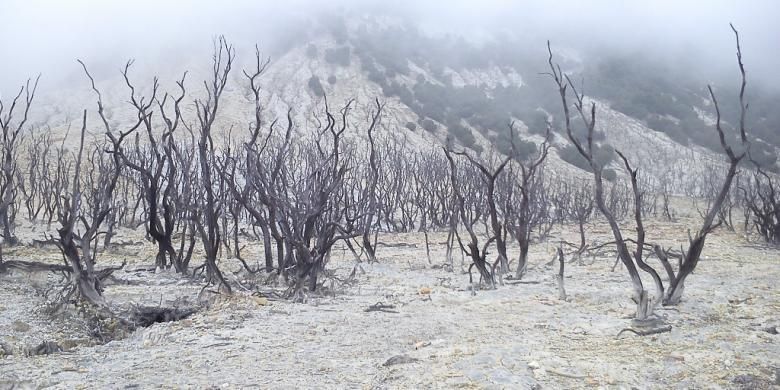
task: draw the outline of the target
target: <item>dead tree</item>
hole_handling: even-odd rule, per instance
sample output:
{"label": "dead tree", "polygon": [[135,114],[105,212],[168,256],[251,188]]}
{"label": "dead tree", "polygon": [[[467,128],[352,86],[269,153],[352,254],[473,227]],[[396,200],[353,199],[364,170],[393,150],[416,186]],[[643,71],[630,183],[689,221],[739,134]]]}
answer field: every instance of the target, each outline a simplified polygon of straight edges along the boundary
{"label": "dead tree", "polygon": [[[589,111],[585,106],[583,94],[578,92],[569,78],[553,62],[552,50],[548,41],[548,63],[551,71],[549,74],[553,79],[557,87],[561,100],[566,131],[568,138],[588,163],[594,178],[594,197],[598,208],[608,221],[614,236],[618,251],[618,256],[628,270],[632,283],[634,292],[633,297],[637,305],[636,320],[645,321],[652,312],[652,305],[648,305],[648,296],[643,284],[633,257],[627,246],[616,218],[606,203],[602,175],[604,167],[597,162],[593,156],[593,135],[596,124],[596,103],[591,103]],[[568,88],[571,88],[575,98],[574,105],[587,130],[586,139],[581,140],[573,134],[568,99]],[[642,256],[644,233],[641,224],[637,227],[638,235],[638,242],[635,254],[641,261]],[[632,176],[632,183],[636,181],[636,171],[632,171],[626,160],[626,166]],[[636,210],[637,222],[641,222],[641,208]],[[635,193],[637,202],[640,201],[639,194]]]}
{"label": "dead tree", "polygon": [[759,164],[754,161],[755,171],[752,178],[738,188],[743,194],[742,207],[746,209],[745,224],[745,230],[748,230],[749,225],[768,243],[775,245],[780,244],[780,196],[778,193],[776,178],[765,172]]}
{"label": "dead tree", "polygon": [[[55,149],[51,168],[47,169],[48,174],[45,176],[44,185],[44,198],[47,227],[50,227],[52,223],[61,213],[64,207],[62,194],[67,193],[70,189],[70,176],[72,169],[73,160],[69,158],[69,151],[65,146],[65,138],[62,143]],[[68,134],[70,129],[70,124],[68,128]]]}
{"label": "dead tree", "polygon": [[517,242],[520,249],[515,277],[520,280],[527,270],[527,262],[532,233],[545,219],[549,219],[548,212],[548,203],[546,197],[542,169],[549,152],[551,135],[549,122],[544,139],[535,156],[529,156],[525,159],[516,161],[519,168],[519,177],[515,177],[514,166],[512,168],[512,186],[510,190],[513,196],[508,196],[505,207],[509,231]]}
{"label": "dead tree", "polygon": [[[90,194],[95,200],[92,213],[84,213],[82,209],[83,199],[83,192],[80,178],[83,165],[84,140],[87,124],[87,111],[84,112],[78,152],[75,159],[75,166],[70,193],[64,197],[63,209],[59,216],[60,226],[56,242],[64,257],[71,268],[71,286],[70,291],[63,295],[63,302],[67,302],[76,296],[93,305],[103,307],[107,306],[102,296],[102,290],[100,279],[95,271],[96,254],[92,247],[93,242],[97,237],[101,226],[110,209],[108,200],[116,185],[120,172],[121,167],[116,157],[114,161],[114,168],[112,172],[106,172],[97,179],[93,188],[89,188]],[[99,112],[102,112],[102,104],[99,99]]]}
{"label": "dead tree", "polygon": [[577,224],[579,236],[579,243],[574,250],[574,258],[581,258],[589,246],[586,241],[585,226],[592,217],[595,206],[592,186],[586,182],[582,182],[574,185],[563,183],[557,194],[556,207],[562,210],[566,219],[572,221]]}
{"label": "dead tree", "polygon": [[[30,80],[21,88],[8,107],[0,98],[0,131],[2,131],[2,142],[0,146],[0,162],[2,166],[0,170],[0,225],[2,225],[2,234],[4,245],[15,245],[18,241],[14,233],[18,184],[17,180],[19,167],[17,162],[20,144],[22,136],[22,131],[29,117],[29,112],[34,99],[40,77],[40,74],[31,86]],[[21,109],[21,120],[16,120],[14,115],[18,113]],[[24,100],[20,100],[24,93]]]}
{"label": "dead tree", "polygon": [[290,151],[294,126],[292,118],[292,109],[288,109],[287,116],[287,126],[283,137],[278,137],[275,133],[276,120],[271,123],[267,136],[259,144],[260,122],[257,120],[249,141],[244,144],[246,156],[245,170],[241,173],[245,179],[244,187],[240,188],[236,169],[238,165],[234,162],[220,171],[229,176],[226,179],[228,186],[234,197],[247,211],[261,228],[264,238],[266,272],[270,272],[273,268],[271,237],[275,240],[277,256],[277,274],[282,274],[286,277],[286,261],[285,238],[280,227],[280,220],[282,213],[279,193],[286,185],[283,175],[287,156]]}
{"label": "dead tree", "polygon": [[205,82],[207,96],[205,100],[199,99],[194,100],[197,113],[197,153],[200,169],[200,188],[203,192],[199,212],[195,220],[195,224],[198,230],[205,253],[205,266],[209,283],[213,283],[227,293],[231,293],[231,287],[226,281],[217,264],[217,260],[221,239],[219,224],[219,215],[223,212],[222,206],[218,201],[214,186],[215,150],[212,132],[219,106],[221,96],[227,84],[229,75],[235,58],[235,49],[221,36],[215,44],[212,67],[211,79]]}
{"label": "dead tree", "polygon": [[[485,163],[479,161],[464,150],[460,152],[447,152],[466,157],[467,161],[481,174],[480,179],[486,190],[485,197],[489,219],[489,226],[490,232],[488,241],[495,241],[498,254],[499,273],[503,274],[507,273],[509,269],[507,251],[504,228],[505,225],[503,221],[499,220],[498,209],[496,202],[496,182],[498,178],[513,158],[511,154],[500,159],[494,168]],[[510,137],[513,141],[514,135],[514,128],[512,123],[509,127]],[[452,184],[457,187],[457,182]]]}
{"label": "dead tree", "polygon": [[487,249],[492,243],[496,239],[495,235],[490,236],[480,249],[479,239],[474,229],[475,225],[482,217],[481,204],[474,207],[467,207],[463,189],[469,187],[473,190],[475,186],[475,182],[465,185],[463,178],[459,178],[458,171],[458,167],[453,157],[454,153],[448,147],[444,147],[443,149],[450,166],[450,176],[453,199],[454,197],[455,210],[458,214],[459,220],[469,234],[469,240],[465,247],[456,228],[454,234],[463,253],[472,259],[472,263],[469,267],[470,281],[473,284],[473,279],[470,272],[472,268],[476,268],[479,272],[481,281],[487,284],[488,288],[495,288],[496,284],[494,274],[494,269],[487,260]]}
{"label": "dead tree", "polygon": [[[173,149],[175,144],[174,133],[181,122],[181,112],[180,105],[185,96],[184,82],[186,74],[177,83],[180,90],[178,96],[172,97],[173,114],[166,115],[166,104],[170,96],[166,93],[161,101],[157,100],[158,83],[156,77],[153,82],[151,96],[147,97],[137,95],[136,90],[129,77],[128,72],[133,62],[129,60],[121,74],[130,92],[129,100],[145,133],[147,143],[142,148],[136,132],[135,153],[129,157],[121,145],[122,139],[116,138],[109,132],[113,145],[114,152],[120,157],[123,164],[138,175],[147,209],[145,215],[147,233],[158,246],[155,265],[160,268],[175,267],[176,271],[182,273],[186,271],[179,259],[172,242],[177,215],[173,198],[178,185],[176,160]],[[161,135],[157,135],[158,130],[153,122],[155,102],[165,125]]]}
{"label": "dead tree", "polygon": [[561,246],[559,246],[556,253],[559,264],[559,269],[558,273],[556,277],[558,283],[559,299],[565,301],[566,301],[567,297],[565,290],[564,283],[564,275],[565,263],[564,254]]}
{"label": "dead tree", "polygon": [[357,199],[346,190],[345,181],[358,179],[348,176],[354,166],[354,155],[342,147],[343,136],[348,124],[348,117],[354,101],[348,101],[339,112],[339,120],[331,113],[326,99],[325,104],[325,120],[313,140],[293,144],[287,157],[279,183],[275,184],[273,196],[278,213],[277,218],[288,250],[285,270],[293,278],[288,295],[297,301],[306,300],[306,292],[316,292],[321,274],[329,258],[331,249],[336,242],[361,236],[363,232],[356,228],[356,223],[365,216],[360,214],[365,199]]}
{"label": "dead tree", "polygon": [[[726,137],[721,125],[720,109],[712,88],[708,87],[716,113],[716,129],[720,143],[729,161],[729,168],[717,194],[705,216],[701,227],[696,235],[690,238],[688,249],[681,252],[679,269],[676,274],[668,261],[668,252],[658,245],[650,245],[645,242],[645,232],[642,220],[642,194],[637,185],[637,169],[633,169],[624,154],[618,152],[630,177],[634,198],[634,212],[637,234],[635,242],[636,248],[632,258],[615,217],[605,205],[601,172],[603,168],[597,165],[592,157],[592,137],[596,119],[596,104],[591,102],[589,116],[585,111],[583,101],[584,95],[576,90],[572,82],[552,63],[552,53],[549,49],[551,74],[558,87],[566,119],[567,134],[581,155],[587,159],[594,173],[595,196],[597,205],[608,221],[613,232],[618,250],[618,256],[628,270],[634,286],[634,298],[638,305],[636,319],[642,321],[647,319],[656,303],[661,302],[665,305],[674,305],[680,302],[686,279],[694,270],[700,258],[707,236],[718,224],[715,220],[729,192],[739,164],[746,154],[749,144],[745,127],[745,116],[747,107],[744,101],[744,95],[746,83],[738,32],[731,26],[736,38],[737,58],[742,80],[739,98],[740,104],[740,112],[739,137],[742,143],[740,152],[735,152],[726,141]],[[568,116],[567,91],[571,87],[575,97],[574,105],[588,130],[586,145],[571,133]],[[643,252],[646,245],[652,247],[662,263],[669,277],[670,287],[665,290],[657,272],[644,261]],[[650,303],[637,270],[637,266],[652,276],[657,290],[655,300]]]}
{"label": "dead tree", "polygon": [[683,293],[686,279],[695,270],[704,247],[707,235],[715,229],[718,225],[716,218],[729,193],[739,165],[748,152],[749,146],[745,122],[747,111],[747,105],[745,101],[746,77],[742,56],[739,34],[737,30],[731,25],[732,30],[735,36],[737,51],[736,55],[741,77],[741,83],[739,96],[740,114],[738,129],[741,145],[737,152],[728,144],[722,125],[719,105],[712,87],[707,86],[716,112],[716,122],[715,126],[720,144],[728,158],[728,170],[720,188],[707,213],[699,230],[694,237],[690,238],[687,250],[683,251],[680,266],[676,275],[670,275],[670,284],[663,301],[663,305],[675,305],[679,303]]}
{"label": "dead tree", "polygon": [[[26,172],[17,171],[17,178],[20,190],[22,192],[24,205],[27,212],[27,218],[31,221],[37,221],[41,216],[46,217],[45,204],[44,200],[46,188],[46,181],[49,175],[49,157],[52,146],[51,129],[47,128],[46,131],[33,132],[27,145],[27,158],[28,162]],[[44,214],[41,215],[42,210]]]}
{"label": "dead tree", "polygon": [[367,130],[367,134],[369,142],[369,173],[367,191],[366,197],[368,198],[367,210],[363,228],[362,240],[364,249],[368,257],[369,262],[376,262],[376,249],[372,243],[371,236],[374,225],[374,219],[377,212],[377,183],[379,179],[379,171],[374,134],[375,129],[379,125],[384,105],[380,103],[378,99],[375,99],[376,110],[371,115],[371,121]]}
{"label": "dead tree", "polygon": [[197,157],[194,151],[196,142],[193,132],[188,128],[190,137],[189,141],[180,141],[173,144],[172,149],[176,160],[178,182],[176,186],[177,190],[174,197],[175,209],[177,213],[176,220],[178,226],[174,229],[178,232],[179,240],[175,264],[179,264],[176,268],[187,270],[197,243],[197,230],[195,224],[197,210],[196,188],[198,184],[198,174]]}

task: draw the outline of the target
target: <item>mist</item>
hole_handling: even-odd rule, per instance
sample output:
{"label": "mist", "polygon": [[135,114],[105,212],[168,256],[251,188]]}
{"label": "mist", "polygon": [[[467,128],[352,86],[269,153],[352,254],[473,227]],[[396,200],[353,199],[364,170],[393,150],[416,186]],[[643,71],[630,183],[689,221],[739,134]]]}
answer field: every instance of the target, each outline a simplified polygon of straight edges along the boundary
{"label": "mist", "polygon": [[53,88],[63,81],[80,74],[75,59],[80,58],[97,67],[119,68],[128,58],[135,58],[155,68],[179,68],[198,55],[206,61],[213,37],[224,33],[237,47],[239,56],[248,55],[256,42],[272,55],[281,53],[274,49],[292,36],[311,34],[311,24],[326,14],[343,14],[346,19],[364,14],[384,15],[398,18],[433,34],[460,35],[476,44],[499,34],[507,34],[542,49],[549,38],[554,44],[592,53],[642,53],[677,66],[691,67],[694,73],[715,76],[734,69],[734,40],[727,23],[732,22],[741,31],[746,62],[751,79],[759,85],[780,85],[773,73],[780,65],[777,46],[780,30],[774,20],[780,12],[780,3],[770,0],[742,1],[661,1],[643,2],[603,1],[593,2],[572,0],[553,2],[495,0],[476,2],[472,1],[394,2],[390,3],[353,1],[290,1],[281,6],[278,2],[241,0],[228,2],[155,0],[121,1],[76,0],[67,2],[50,0],[7,0],[0,3],[0,48],[4,54],[3,71],[0,75],[0,92],[14,91],[28,78],[42,72],[42,88]]}

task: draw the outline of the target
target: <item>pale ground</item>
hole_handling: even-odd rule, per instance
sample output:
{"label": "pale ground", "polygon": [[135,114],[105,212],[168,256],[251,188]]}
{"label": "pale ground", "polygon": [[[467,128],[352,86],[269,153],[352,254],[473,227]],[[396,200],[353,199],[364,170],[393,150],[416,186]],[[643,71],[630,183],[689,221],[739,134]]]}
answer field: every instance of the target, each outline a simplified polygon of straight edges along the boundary
{"label": "pale ground", "polygon": [[[619,340],[614,336],[629,324],[633,311],[627,275],[622,268],[610,271],[615,258],[605,257],[567,264],[565,282],[569,300],[559,301],[554,277],[558,266],[546,266],[555,245],[544,243],[532,246],[530,271],[524,280],[539,283],[507,285],[492,291],[477,291],[473,297],[456,255],[455,273],[435,266],[445,262],[444,245],[432,245],[433,266],[427,262],[422,234],[380,236],[381,242],[407,245],[378,248],[379,264],[363,264],[355,284],[339,287],[304,304],[254,298],[235,284],[236,297],[216,299],[210,306],[186,320],[152,325],[124,339],[94,346],[77,316],[53,319],[42,312],[43,297],[35,292],[47,283],[45,274],[30,276],[22,274],[0,276],[0,340],[17,354],[0,359],[0,388],[23,388],[461,388],[777,388],[780,380],[780,337],[764,330],[780,324],[779,251],[751,243],[736,234],[718,231],[709,238],[703,259],[687,286],[681,306],[657,311],[673,328],[670,333],[641,337],[624,333]],[[196,302],[202,286],[174,274],[117,271],[117,278],[144,282],[143,286],[111,285],[105,293],[109,301],[117,305],[140,303],[151,305]],[[129,270],[149,265],[154,249],[146,243],[103,257],[113,263],[127,258]],[[666,245],[686,240],[684,223],[647,222],[648,240],[664,236]],[[24,357],[22,351],[43,341],[59,341],[67,351],[46,356]],[[344,278],[356,263],[349,251],[335,250],[330,267]],[[5,256],[9,258],[57,258],[56,253],[22,247]],[[610,240],[604,225],[590,226],[589,239]],[[232,260],[223,264],[232,281],[241,276],[244,286],[248,283]],[[377,302],[395,305],[395,313],[363,311]],[[561,237],[574,241],[574,227],[554,230],[552,243]],[[383,365],[389,358],[402,354],[418,360],[389,366]],[[445,234],[433,234],[431,242],[443,243]],[[257,287],[266,293],[270,288],[261,283]],[[256,247],[247,254],[255,260]]]}

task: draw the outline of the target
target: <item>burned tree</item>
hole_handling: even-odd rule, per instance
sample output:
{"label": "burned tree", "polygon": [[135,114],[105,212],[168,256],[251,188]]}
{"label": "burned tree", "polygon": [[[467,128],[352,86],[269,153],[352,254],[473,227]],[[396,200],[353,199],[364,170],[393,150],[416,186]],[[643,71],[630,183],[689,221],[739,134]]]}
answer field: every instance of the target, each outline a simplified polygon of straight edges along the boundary
{"label": "burned tree", "polygon": [[285,262],[285,270],[292,278],[289,294],[295,301],[305,300],[306,292],[316,292],[319,279],[329,258],[331,249],[336,242],[361,236],[363,232],[356,228],[358,221],[364,217],[360,213],[364,199],[356,198],[346,190],[345,181],[358,179],[350,175],[354,170],[354,153],[343,148],[343,136],[348,124],[348,117],[354,101],[350,100],[340,110],[338,120],[325,101],[325,121],[311,140],[292,144],[289,152],[284,155],[286,163],[277,183],[269,184],[277,213],[278,220],[288,251]]}
{"label": "burned tree", "polygon": [[380,121],[384,105],[380,103],[378,99],[375,99],[376,110],[371,115],[371,122],[367,130],[367,134],[369,142],[369,171],[368,184],[365,190],[366,192],[365,196],[368,200],[366,214],[363,228],[362,239],[363,247],[368,257],[369,262],[376,262],[376,249],[372,243],[371,236],[375,216],[377,213],[377,183],[379,179],[379,171],[375,141],[374,136],[374,132]]}
{"label": "burned tree", "polygon": [[[496,184],[497,180],[514,156],[510,155],[500,159],[495,167],[492,167],[487,164],[477,160],[464,150],[460,152],[448,151],[448,158],[451,158],[450,153],[466,157],[467,160],[480,174],[481,183],[485,186],[485,202],[488,212],[490,233],[488,242],[495,241],[498,254],[499,273],[503,274],[508,272],[509,268],[506,243],[506,235],[504,229],[505,225],[504,221],[499,220],[499,211],[496,202]],[[509,129],[513,147],[512,148],[514,154],[514,125],[510,124]],[[453,186],[459,185],[453,181]]]}
{"label": "burned tree", "polygon": [[754,161],[755,169],[756,169],[752,177],[747,180],[745,184],[739,187],[740,191],[743,193],[742,202],[742,206],[745,210],[746,214],[745,219],[745,227],[747,231],[749,225],[768,243],[776,245],[780,244],[780,196],[778,193],[777,182],[776,178],[765,172],[759,164]]}
{"label": "burned tree", "polygon": [[577,224],[579,236],[579,243],[575,248],[575,257],[580,259],[587,249],[585,226],[592,216],[595,207],[592,187],[587,183],[581,183],[574,185],[564,184],[563,192],[565,192],[565,200],[558,205],[562,210],[566,217]]}
{"label": "burned tree", "polygon": [[[116,156],[113,159],[113,168],[110,172],[102,171],[93,183],[94,187],[89,188],[92,206],[90,213],[85,213],[82,207],[84,195],[80,179],[83,166],[84,146],[87,123],[87,111],[84,110],[79,146],[74,165],[74,169],[71,192],[64,197],[63,206],[59,218],[61,227],[57,230],[58,236],[55,241],[71,269],[71,283],[69,292],[63,295],[63,302],[67,302],[74,297],[79,297],[93,305],[101,307],[107,307],[102,295],[101,276],[95,271],[96,253],[92,248],[92,244],[98,236],[100,227],[110,211],[110,198],[118,180],[121,167]],[[102,112],[102,104],[99,99],[99,112]],[[97,168],[93,167],[88,167],[93,172]],[[97,151],[102,154],[102,149]]]}
{"label": "burned tree", "polygon": [[695,270],[703,250],[707,235],[715,229],[718,225],[716,218],[729,193],[733,181],[736,175],[739,164],[748,153],[749,145],[745,123],[747,111],[747,105],[745,101],[746,75],[743,63],[739,34],[733,25],[730,25],[735,37],[737,51],[736,56],[741,78],[739,97],[740,112],[738,128],[739,139],[741,144],[737,152],[727,143],[725,133],[722,127],[720,109],[718,102],[711,86],[707,87],[716,112],[716,122],[715,126],[720,144],[728,158],[728,170],[720,188],[708,211],[700,228],[694,237],[690,238],[687,250],[683,251],[679,269],[676,275],[670,279],[670,285],[663,299],[663,305],[675,305],[679,303],[683,293],[686,279]]}
{"label": "burned tree", "polygon": [[482,217],[481,204],[475,205],[471,204],[467,205],[466,196],[468,195],[470,203],[478,201],[479,195],[475,175],[458,176],[458,167],[453,156],[454,152],[448,147],[443,148],[450,167],[450,178],[455,212],[458,216],[458,220],[462,223],[469,235],[469,242],[465,246],[455,226],[454,234],[462,251],[473,261],[469,268],[470,282],[474,283],[470,270],[475,267],[479,272],[481,282],[486,283],[489,288],[496,288],[494,269],[487,260],[487,252],[488,248],[496,238],[494,234],[489,237],[480,249],[479,237],[475,231],[475,225]]}
{"label": "burned tree", "polygon": [[[5,103],[0,98],[0,131],[2,131],[2,142],[0,146],[0,162],[2,166],[0,170],[0,225],[2,225],[2,234],[4,245],[15,245],[18,241],[14,233],[16,211],[16,200],[19,184],[17,178],[19,174],[19,168],[17,162],[22,135],[22,131],[29,117],[29,112],[34,99],[40,77],[40,74],[31,86],[30,79],[22,86],[7,108]],[[15,115],[19,112],[16,110],[21,110],[21,120],[15,120]],[[24,95],[23,101],[19,100]]]}
{"label": "burned tree", "polygon": [[50,173],[50,162],[49,157],[51,153],[52,145],[51,129],[47,128],[46,131],[37,132],[33,132],[27,144],[27,158],[28,162],[26,172],[17,171],[17,179],[19,184],[19,188],[23,196],[23,201],[27,214],[27,218],[31,221],[36,221],[41,217],[46,217],[45,198],[48,190],[47,183]]}
{"label": "burned tree", "polygon": [[[158,246],[155,265],[160,268],[167,268],[174,266],[177,272],[186,272],[186,267],[182,263],[172,243],[172,237],[177,223],[176,219],[177,215],[174,199],[178,182],[176,160],[174,153],[175,142],[174,133],[182,121],[180,105],[185,95],[184,81],[186,74],[177,83],[181,93],[172,99],[173,115],[166,115],[166,105],[170,96],[166,93],[161,101],[157,100],[158,81],[154,78],[151,97],[138,96],[128,74],[129,69],[133,62],[129,61],[122,72],[125,83],[130,91],[129,101],[136,113],[137,118],[145,132],[147,142],[142,147],[137,132],[133,155],[128,156],[121,144],[122,138],[115,138],[112,132],[107,132],[113,143],[114,153],[120,157],[124,166],[137,173],[147,209],[145,215],[147,233]],[[155,102],[159,108],[159,111],[165,125],[159,137],[153,121]]]}
{"label": "burned tree", "polygon": [[[615,216],[607,205],[602,174],[604,167],[595,160],[593,150],[593,136],[596,124],[596,103],[591,103],[589,111],[584,105],[584,94],[577,91],[570,79],[553,62],[552,50],[548,41],[548,62],[551,72],[549,73],[557,86],[562,105],[564,120],[567,136],[580,154],[588,163],[594,178],[594,197],[598,208],[607,220],[613,233],[618,251],[618,256],[627,269],[632,282],[634,293],[633,299],[637,302],[637,311],[634,319],[645,322],[652,313],[652,305],[649,305],[647,292],[644,288],[635,260],[628,248]],[[583,122],[587,131],[585,140],[581,140],[573,134],[568,100],[568,88],[571,88],[575,98],[574,106]],[[641,263],[644,246],[644,233],[641,223],[641,208],[636,208],[636,214],[638,225],[636,256]],[[626,160],[626,166],[632,177],[632,183],[636,184],[636,171],[631,169]],[[635,193],[637,205],[640,201],[640,194]]]}
{"label": "burned tree", "polygon": [[[594,175],[594,194],[597,206],[609,224],[614,236],[619,258],[627,269],[632,282],[637,309],[635,320],[644,323],[648,318],[656,304],[673,305],[679,303],[684,287],[685,280],[694,270],[701,255],[707,235],[718,226],[715,219],[729,191],[738,166],[747,153],[748,141],[745,128],[745,116],[747,107],[743,100],[746,83],[738,32],[732,26],[737,42],[737,57],[742,79],[740,94],[741,116],[740,114],[739,137],[742,143],[742,150],[736,153],[726,141],[726,137],[721,125],[720,109],[713,90],[709,86],[709,91],[716,113],[716,130],[722,147],[729,161],[729,167],[724,180],[716,197],[712,203],[697,234],[690,239],[689,248],[681,253],[679,270],[675,274],[668,260],[668,252],[657,245],[651,245],[645,242],[645,230],[642,221],[642,193],[639,188],[637,180],[638,169],[634,169],[623,153],[617,151],[629,175],[634,196],[634,216],[637,234],[634,253],[630,252],[616,218],[605,202],[604,187],[602,179],[603,166],[598,165],[593,157],[593,134],[596,123],[596,104],[592,102],[588,111],[584,103],[584,94],[577,91],[573,83],[552,61],[552,52],[548,44],[550,74],[557,85],[561,100],[568,138],[588,162]],[[573,135],[571,129],[567,96],[570,87],[575,97],[574,105],[587,130],[587,137],[584,141]],[[653,247],[668,274],[670,283],[669,288],[665,290],[659,274],[644,261],[643,251],[646,246]],[[651,303],[638,272],[637,267],[650,274],[656,286],[656,297]]]}
{"label": "burned tree", "polygon": [[231,287],[226,281],[217,264],[217,258],[221,240],[219,224],[219,216],[222,211],[222,207],[215,192],[214,172],[215,166],[215,150],[212,132],[219,106],[220,99],[227,84],[229,75],[235,58],[235,49],[228,43],[224,37],[220,37],[215,44],[212,66],[211,79],[205,82],[207,96],[205,100],[200,99],[194,100],[197,113],[197,153],[200,170],[200,185],[198,190],[202,190],[200,209],[195,218],[195,224],[198,230],[205,253],[205,265],[208,281],[215,284],[227,293],[231,293]]}
{"label": "burned tree", "polygon": [[[519,169],[519,175],[513,171],[517,169],[512,165],[509,180],[511,181],[504,207],[506,217],[507,229],[518,243],[520,251],[515,275],[515,279],[521,279],[527,269],[527,262],[532,233],[545,219],[549,219],[548,212],[549,203],[546,197],[542,169],[550,148],[550,124],[548,123],[544,139],[535,156],[527,156],[523,159],[518,158],[517,165]],[[514,126],[510,125],[510,130]]]}

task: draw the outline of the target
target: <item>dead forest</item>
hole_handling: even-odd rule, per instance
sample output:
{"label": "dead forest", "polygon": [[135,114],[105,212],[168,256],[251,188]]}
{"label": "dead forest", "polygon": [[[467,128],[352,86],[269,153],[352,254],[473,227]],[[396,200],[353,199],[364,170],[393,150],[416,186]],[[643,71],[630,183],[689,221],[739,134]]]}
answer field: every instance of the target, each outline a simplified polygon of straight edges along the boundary
{"label": "dead forest", "polygon": [[[780,180],[750,157],[751,132],[746,120],[750,113],[745,91],[750,87],[737,30],[731,27],[736,46],[735,80],[740,83],[740,123],[723,123],[718,89],[708,88],[717,119],[710,132],[721,144],[720,163],[705,167],[706,174],[681,183],[649,176],[621,150],[615,150],[621,169],[614,180],[608,180],[594,148],[594,135],[599,125],[599,110],[579,82],[560,69],[553,45],[547,44],[549,56],[545,76],[560,98],[559,112],[549,113],[546,132],[532,151],[516,148],[517,123],[505,123],[511,152],[476,152],[449,138],[433,148],[412,148],[390,132],[379,132],[387,106],[381,97],[360,107],[355,100],[339,102],[323,97],[320,111],[309,113],[316,126],[305,126],[295,121],[296,106],[280,117],[269,116],[261,97],[262,78],[271,60],[256,49],[249,68],[236,69],[236,50],[226,38],[216,38],[207,80],[195,80],[184,70],[173,91],[163,91],[155,77],[151,85],[141,85],[133,76],[133,60],[121,69],[126,99],[134,113],[134,121],[117,125],[106,116],[108,107],[87,63],[79,60],[84,82],[91,88],[95,103],[74,120],[69,137],[77,139],[77,149],[52,136],[44,126],[31,127],[27,117],[35,108],[40,76],[29,80],[13,95],[0,100],[0,127],[2,131],[0,186],[0,274],[50,273],[60,277],[45,292],[51,315],[76,308],[101,323],[116,323],[125,332],[190,315],[202,306],[179,309],[164,307],[119,307],[103,295],[106,285],[121,283],[121,271],[140,264],[106,265],[101,258],[123,244],[120,231],[139,230],[156,249],[156,257],[139,260],[151,272],[168,269],[198,285],[203,303],[217,296],[255,294],[278,300],[305,304],[321,296],[336,294],[333,285],[349,286],[362,277],[364,264],[382,263],[381,252],[391,248],[381,238],[392,233],[418,233],[424,239],[426,258],[418,260],[441,269],[466,285],[473,295],[520,285],[539,270],[528,265],[550,262],[555,268],[558,299],[566,301],[566,266],[598,254],[613,259],[618,273],[631,282],[631,296],[614,296],[615,300],[630,300],[637,310],[621,332],[645,337],[674,330],[657,311],[686,301],[685,286],[697,283],[697,271],[711,232],[721,229],[757,236],[770,249],[780,244]],[[646,219],[674,221],[673,199],[693,199],[700,216],[697,230],[688,232],[687,245],[672,248],[647,240]],[[253,103],[254,119],[229,130],[217,126],[223,93],[237,73]],[[555,149],[552,133],[562,133],[589,165],[589,174],[571,178],[547,168],[548,157]],[[329,270],[335,247],[346,247],[354,265],[346,279]],[[13,255],[22,247],[55,247],[62,256],[58,263]],[[19,240],[15,231],[21,220],[48,228],[32,241]],[[586,235],[588,223],[604,221],[613,239],[596,243]],[[529,246],[546,241],[556,248],[554,259],[529,256]],[[573,225],[580,239],[573,241],[549,238],[552,228]],[[226,275],[225,264],[241,264],[240,278]],[[445,245],[446,257],[431,256],[431,247]],[[251,244],[262,248],[261,253],[248,255],[246,249]],[[443,243],[428,238],[437,232],[447,237]],[[88,121],[88,112],[96,113],[100,121]],[[392,310],[377,303],[374,310]]]}

